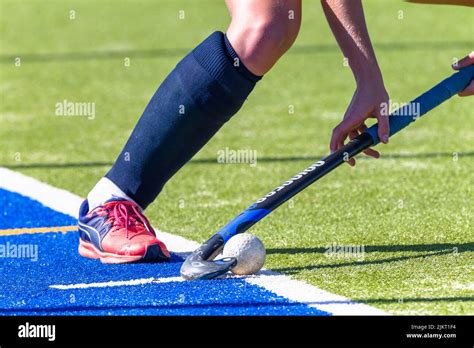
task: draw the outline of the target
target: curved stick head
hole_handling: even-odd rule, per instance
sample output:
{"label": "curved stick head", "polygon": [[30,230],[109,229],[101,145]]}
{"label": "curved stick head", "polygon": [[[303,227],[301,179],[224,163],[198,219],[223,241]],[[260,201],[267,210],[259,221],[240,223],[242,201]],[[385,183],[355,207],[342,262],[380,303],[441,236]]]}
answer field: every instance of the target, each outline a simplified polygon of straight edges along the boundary
{"label": "curved stick head", "polygon": [[193,280],[212,279],[217,277],[226,273],[230,270],[236,265],[237,261],[235,258],[226,258],[215,260],[208,261],[203,258],[201,253],[199,249],[198,249],[189,256],[188,257],[183,264],[180,271],[183,278],[187,280]]}
{"label": "curved stick head", "polygon": [[181,268],[181,275],[184,279],[189,280],[212,279],[224,274],[230,270],[237,264],[237,260],[234,258],[226,258],[215,260],[214,259],[223,249],[225,242],[222,236],[218,234],[215,234],[190,255],[186,259]]}

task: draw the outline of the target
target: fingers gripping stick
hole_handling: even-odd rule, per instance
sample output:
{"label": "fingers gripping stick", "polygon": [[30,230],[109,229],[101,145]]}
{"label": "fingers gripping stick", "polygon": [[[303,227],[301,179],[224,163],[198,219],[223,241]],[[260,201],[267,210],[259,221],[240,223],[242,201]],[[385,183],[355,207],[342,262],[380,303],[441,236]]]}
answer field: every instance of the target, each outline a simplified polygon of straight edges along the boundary
{"label": "fingers gripping stick", "polygon": [[[395,134],[426,113],[461,91],[467,86],[474,77],[474,65],[461,69],[459,72],[455,73],[409,103],[395,111],[389,116],[390,136]],[[373,145],[377,145],[380,141],[377,133],[379,124],[375,124],[365,131],[371,135],[373,141]]]}

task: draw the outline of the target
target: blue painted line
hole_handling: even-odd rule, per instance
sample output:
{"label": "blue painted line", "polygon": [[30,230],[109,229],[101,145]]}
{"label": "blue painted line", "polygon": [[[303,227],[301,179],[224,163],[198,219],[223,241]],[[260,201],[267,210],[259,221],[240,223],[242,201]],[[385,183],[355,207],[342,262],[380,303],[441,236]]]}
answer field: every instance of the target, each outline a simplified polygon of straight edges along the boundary
{"label": "blue painted line", "polygon": [[[27,257],[20,258],[9,256],[0,257],[0,272],[2,279],[0,290],[0,315],[330,315],[303,304],[290,301],[269,291],[240,279],[226,279],[209,281],[154,283],[131,286],[61,290],[50,288],[50,285],[88,283],[129,280],[143,278],[158,278],[177,277],[183,260],[174,254],[170,263],[145,264],[105,265],[97,261],[83,258],[77,253],[78,236],[76,232],[13,235],[0,237],[0,251],[8,246],[12,249],[24,244],[37,249],[37,262]],[[77,222],[73,218],[57,212],[21,195],[0,189],[0,225],[2,229],[27,227],[38,227],[68,225]]]}

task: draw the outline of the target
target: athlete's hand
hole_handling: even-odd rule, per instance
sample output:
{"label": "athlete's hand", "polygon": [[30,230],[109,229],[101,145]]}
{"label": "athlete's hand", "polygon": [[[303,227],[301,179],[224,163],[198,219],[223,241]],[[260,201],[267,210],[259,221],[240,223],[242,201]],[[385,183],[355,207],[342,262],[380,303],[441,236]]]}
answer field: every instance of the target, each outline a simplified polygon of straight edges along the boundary
{"label": "athlete's hand", "polygon": [[[474,65],[474,52],[473,50],[470,54],[459,61],[455,64],[452,65],[453,69],[458,70],[467,66]],[[457,95],[461,96],[469,96],[474,95],[474,80],[472,80],[470,84],[462,91]]]}
{"label": "athlete's hand", "polygon": [[[331,153],[342,147],[347,137],[351,140],[366,130],[365,120],[369,118],[377,118],[379,126],[378,129],[378,136],[384,144],[388,143],[389,131],[388,113],[383,115],[382,110],[388,110],[389,97],[387,92],[381,79],[378,81],[373,80],[363,83],[359,83],[348,108],[341,123],[336,126],[333,131],[330,146]],[[369,156],[376,158],[380,158],[380,153],[370,148],[363,152]],[[347,161],[349,165],[354,166],[356,161],[353,157]]]}

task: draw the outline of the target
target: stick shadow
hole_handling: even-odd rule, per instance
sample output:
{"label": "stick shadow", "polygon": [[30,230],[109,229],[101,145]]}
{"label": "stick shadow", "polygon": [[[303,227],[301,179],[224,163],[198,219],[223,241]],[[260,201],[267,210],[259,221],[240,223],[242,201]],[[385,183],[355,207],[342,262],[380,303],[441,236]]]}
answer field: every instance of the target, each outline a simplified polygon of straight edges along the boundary
{"label": "stick shadow", "polygon": [[[0,164],[0,167],[3,167],[11,169],[48,169],[79,168],[112,166],[114,162],[108,161],[91,161],[89,162],[80,162],[58,163],[51,162],[39,163],[28,163]],[[392,159],[424,159],[446,157],[453,157],[453,152],[438,152],[436,153],[417,153],[405,154],[401,153],[385,154],[379,158],[383,160]],[[273,156],[258,158],[258,162],[265,163],[303,161],[315,161],[318,159],[323,157],[323,155],[308,155],[304,156],[289,156],[273,157]],[[217,158],[198,158],[190,161],[189,164],[222,164],[217,161]],[[457,157],[474,157],[474,151],[469,152],[463,152],[457,153]],[[361,156],[360,159],[372,160],[370,158]]]}
{"label": "stick shadow", "polygon": [[[382,252],[417,252],[420,254],[392,257],[374,260],[358,260],[347,262],[342,262],[291,267],[273,268],[274,271],[290,274],[311,270],[339,268],[356,266],[360,267],[370,265],[376,265],[403,261],[417,259],[421,259],[436,256],[474,251],[474,242],[466,243],[450,243],[428,244],[402,245],[380,245],[364,246],[365,253]],[[275,248],[267,250],[267,254],[284,254],[288,255],[303,254],[324,254],[328,249],[324,247],[317,247],[313,248]]]}

